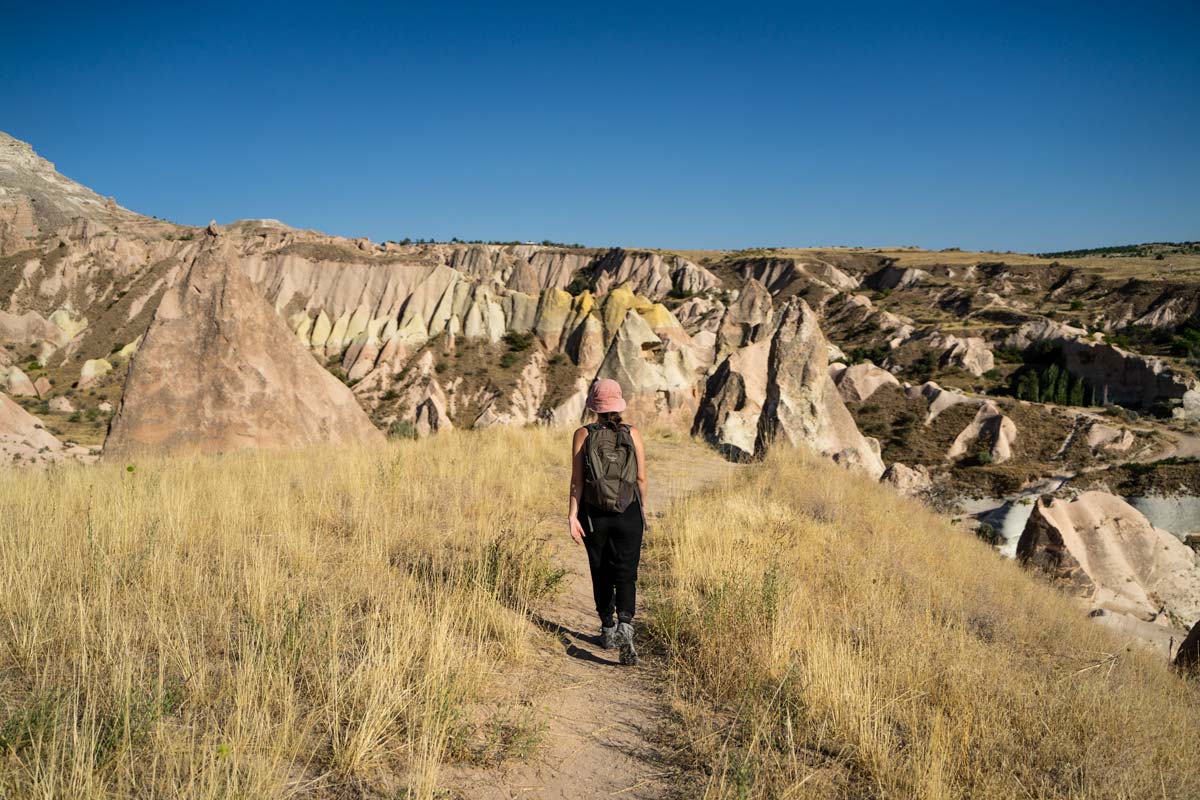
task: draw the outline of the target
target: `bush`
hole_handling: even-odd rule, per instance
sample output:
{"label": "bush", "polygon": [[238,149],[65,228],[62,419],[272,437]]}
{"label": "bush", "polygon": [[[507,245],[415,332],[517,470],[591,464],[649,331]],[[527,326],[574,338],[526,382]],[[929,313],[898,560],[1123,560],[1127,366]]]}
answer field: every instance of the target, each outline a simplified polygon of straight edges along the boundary
{"label": "bush", "polygon": [[993,526],[987,523],[980,523],[975,532],[978,537],[987,543],[992,546],[998,546],[1003,543],[1003,539],[999,533]]}
{"label": "bush", "polygon": [[522,352],[531,347],[534,341],[534,337],[532,333],[525,333],[513,331],[504,335],[503,339],[511,352]]}
{"label": "bush", "polygon": [[504,352],[499,359],[499,366],[504,369],[508,369],[514,365],[520,360],[516,353],[509,351]]}
{"label": "bush", "polygon": [[413,422],[406,420],[396,420],[388,429],[387,434],[389,439],[417,439],[418,435],[417,430]]}
{"label": "bush", "polygon": [[890,355],[890,350],[885,346],[879,346],[854,348],[846,355],[851,363],[855,364],[867,361],[870,361],[877,365],[881,365]]}
{"label": "bush", "polygon": [[933,375],[939,365],[937,356],[930,352],[927,352],[910,364],[908,371],[922,377],[927,377]]}

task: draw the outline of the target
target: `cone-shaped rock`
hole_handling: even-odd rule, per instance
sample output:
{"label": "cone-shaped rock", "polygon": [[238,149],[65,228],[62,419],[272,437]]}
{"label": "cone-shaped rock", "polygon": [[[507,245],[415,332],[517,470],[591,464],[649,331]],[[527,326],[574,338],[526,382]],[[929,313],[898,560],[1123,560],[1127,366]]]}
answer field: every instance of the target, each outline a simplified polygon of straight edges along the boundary
{"label": "cone-shaped rock", "polygon": [[794,445],[805,444],[843,464],[860,468],[877,479],[885,469],[878,450],[878,443],[863,436],[857,428],[828,372],[828,346],[811,308],[802,300],[793,297],[783,309],[779,325],[771,341],[765,397],[759,421],[755,453],[761,456],[780,437]]}
{"label": "cone-shaped rock", "polygon": [[383,437],[357,403],[350,390],[318,364],[242,272],[218,233],[209,231],[186,276],[166,293],[130,366],[124,394],[103,450],[106,458],[184,448],[213,452],[245,448],[383,442]]}

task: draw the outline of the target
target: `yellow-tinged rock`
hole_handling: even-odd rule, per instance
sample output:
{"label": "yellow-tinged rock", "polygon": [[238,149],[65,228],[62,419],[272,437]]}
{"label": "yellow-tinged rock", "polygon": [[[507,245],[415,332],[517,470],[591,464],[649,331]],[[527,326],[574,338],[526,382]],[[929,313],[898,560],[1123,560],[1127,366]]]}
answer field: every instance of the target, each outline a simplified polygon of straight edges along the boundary
{"label": "yellow-tinged rock", "polygon": [[573,299],[571,295],[565,291],[557,289],[547,289],[542,294],[534,329],[536,334],[545,346],[550,349],[556,349],[563,336],[564,327],[571,310]]}
{"label": "yellow-tinged rock", "polygon": [[582,319],[592,312],[595,306],[595,299],[591,292],[585,290],[574,298],[572,305],[572,312],[580,319]]}
{"label": "yellow-tinged rock", "polygon": [[609,292],[605,300],[603,310],[603,321],[607,338],[613,336],[621,326],[629,310],[636,310],[640,312],[644,309],[649,309],[653,304],[648,300],[635,294],[627,285],[623,284]]}
{"label": "yellow-tinged rock", "polygon": [[662,329],[671,329],[680,327],[679,323],[668,309],[662,303],[653,303],[649,307],[641,308],[637,308],[638,312],[655,331]]}
{"label": "yellow-tinged rock", "polygon": [[134,340],[128,343],[114,354],[115,360],[125,361],[129,360],[136,351],[142,340],[142,335],[140,335]]}
{"label": "yellow-tinged rock", "polygon": [[60,308],[51,314],[48,321],[53,324],[64,332],[68,340],[72,339],[77,335],[88,327],[88,322],[86,318],[81,317],[76,319],[72,311],[65,308]]}
{"label": "yellow-tinged rock", "polygon": [[85,361],[82,367],[78,384],[78,388],[84,388],[95,382],[99,378],[111,372],[113,368],[109,361],[102,359],[90,359]]}
{"label": "yellow-tinged rock", "polygon": [[320,311],[313,324],[310,342],[311,348],[316,349],[324,347],[327,342],[332,330],[332,322],[323,310]]}
{"label": "yellow-tinged rock", "polygon": [[305,311],[299,311],[291,316],[289,319],[290,326],[301,343],[308,347],[313,324],[313,321]]}

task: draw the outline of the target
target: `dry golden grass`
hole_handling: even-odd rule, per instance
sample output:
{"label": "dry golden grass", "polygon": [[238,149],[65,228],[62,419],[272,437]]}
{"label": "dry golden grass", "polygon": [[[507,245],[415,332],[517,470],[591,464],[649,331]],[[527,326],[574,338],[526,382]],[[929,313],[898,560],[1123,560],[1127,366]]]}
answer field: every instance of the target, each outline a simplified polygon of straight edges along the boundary
{"label": "dry golden grass", "polygon": [[557,579],[535,529],[562,514],[562,433],[543,429],[440,436],[435,443],[398,443],[374,452],[306,451],[138,462],[131,473],[123,464],[6,474],[0,488],[0,797],[230,797],[343,796],[348,792],[413,797],[433,797],[441,764],[471,737],[470,702],[497,666],[526,655],[530,633],[522,610],[552,588]]}
{"label": "dry golden grass", "polygon": [[[523,612],[552,590],[558,576],[547,557],[546,536],[561,533],[566,441],[562,431],[493,429],[362,451],[306,451],[168,460],[8,474],[0,493],[0,797],[434,797],[446,762],[532,753],[540,719],[527,720],[489,744],[474,703],[530,655],[535,630]],[[682,715],[679,746],[712,775],[702,794],[717,797],[1187,797],[1200,795],[1200,770],[1192,763],[1200,691],[1080,618],[1077,608],[934,515],[839,469],[792,451],[743,470],[741,477],[683,502],[649,530],[646,569],[653,621],[670,654],[666,672]],[[654,455],[663,433],[649,436],[653,486],[681,481],[690,466],[681,445],[669,465]]]}
{"label": "dry golden grass", "polygon": [[873,483],[796,451],[776,454],[733,486],[685,501],[668,513],[652,542],[658,600],[652,618],[670,654],[668,673],[681,715],[681,739],[693,761],[709,768],[703,797],[1099,798],[1200,797],[1200,772],[1193,743],[1200,740],[1200,690],[1149,656],[1130,649],[1084,618],[1077,607],[945,520]]}

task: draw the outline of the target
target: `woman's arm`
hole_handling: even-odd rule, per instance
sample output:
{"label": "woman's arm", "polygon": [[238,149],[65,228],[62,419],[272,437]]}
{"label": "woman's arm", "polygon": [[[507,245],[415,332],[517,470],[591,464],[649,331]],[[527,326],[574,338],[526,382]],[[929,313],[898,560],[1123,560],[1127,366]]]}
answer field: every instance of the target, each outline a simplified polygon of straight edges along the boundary
{"label": "woman's arm", "polygon": [[586,534],[578,518],[579,506],[582,494],[583,482],[583,446],[587,436],[586,428],[581,427],[574,432],[572,444],[572,463],[569,500],[568,527],[569,533],[576,543],[582,544]]}
{"label": "woman's arm", "polygon": [[634,445],[638,469],[638,478],[637,478],[640,500],[644,516],[646,511],[645,507],[647,487],[647,477],[645,453],[642,437],[639,430],[631,426],[630,432]]}

